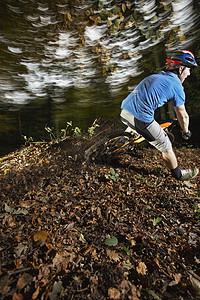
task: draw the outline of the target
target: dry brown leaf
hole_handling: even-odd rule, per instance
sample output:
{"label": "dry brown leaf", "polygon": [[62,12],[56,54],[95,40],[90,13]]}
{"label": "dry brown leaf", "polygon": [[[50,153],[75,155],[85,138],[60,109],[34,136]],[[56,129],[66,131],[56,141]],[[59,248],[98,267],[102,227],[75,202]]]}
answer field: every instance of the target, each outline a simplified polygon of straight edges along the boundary
{"label": "dry brown leaf", "polygon": [[53,260],[53,267],[57,266],[63,262],[64,260],[64,256],[62,254],[56,253],[56,254]]}
{"label": "dry brown leaf", "polygon": [[25,273],[18,279],[17,286],[19,289],[23,289],[26,285],[31,283],[33,279],[33,277],[29,274]]}
{"label": "dry brown leaf", "polygon": [[9,227],[15,227],[16,226],[15,219],[12,215],[5,215],[5,216],[2,222],[3,225],[7,225]]}
{"label": "dry brown leaf", "polygon": [[138,295],[140,298],[140,292],[134,284],[131,285],[131,290],[132,294],[133,295],[129,296],[129,300],[139,300]]}
{"label": "dry brown leaf", "polygon": [[126,3],[128,9],[131,9],[131,3],[132,2],[128,1]]}
{"label": "dry brown leaf", "polygon": [[70,22],[72,22],[72,17],[70,13],[67,13],[67,17]]}
{"label": "dry brown leaf", "polygon": [[21,294],[14,293],[12,299],[13,300],[23,300],[23,295]]}
{"label": "dry brown leaf", "polygon": [[68,266],[68,265],[70,261],[72,263],[75,259],[76,256],[74,252],[70,253],[72,252],[66,252],[66,250],[63,254],[57,253],[56,254],[53,260],[53,267],[55,267],[60,270],[66,270]]}
{"label": "dry brown leaf", "polygon": [[182,277],[182,274],[178,273],[177,273],[173,275],[175,280],[177,283],[177,285],[180,281]]}
{"label": "dry brown leaf", "polygon": [[34,234],[34,238],[33,236],[35,242],[39,241],[40,240],[44,241],[45,242],[49,236],[49,233],[47,231],[39,230],[38,232]]}
{"label": "dry brown leaf", "polygon": [[120,291],[118,289],[114,288],[113,288],[112,287],[108,289],[108,295],[109,299],[118,300],[120,299]]}
{"label": "dry brown leaf", "polygon": [[126,4],[124,2],[122,5],[122,11],[125,12],[126,10]]}
{"label": "dry brown leaf", "polygon": [[111,260],[118,261],[120,260],[120,258],[118,254],[119,253],[117,253],[113,250],[107,250],[107,254]]}
{"label": "dry brown leaf", "polygon": [[102,218],[100,217],[102,217],[101,212],[101,208],[99,206],[97,209],[97,213],[98,217]]}
{"label": "dry brown leaf", "polygon": [[123,279],[119,286],[119,289],[122,290],[128,290],[129,288],[129,282],[127,280]]}
{"label": "dry brown leaf", "polygon": [[38,286],[34,293],[33,292],[31,300],[35,300],[39,298],[38,297],[40,291],[40,287]]}
{"label": "dry brown leaf", "polygon": [[139,274],[146,275],[147,271],[147,268],[144,262],[140,262],[138,266],[137,265],[136,269]]}
{"label": "dry brown leaf", "polygon": [[91,250],[91,254],[94,259],[98,259],[96,249],[94,248],[92,249]]}
{"label": "dry brown leaf", "polygon": [[200,296],[200,277],[196,274],[193,272],[193,275],[195,275],[195,277],[191,275],[190,276],[190,280],[193,290],[193,291],[196,296]]}
{"label": "dry brown leaf", "polygon": [[159,262],[158,258],[155,258],[154,261],[159,268],[161,267]]}
{"label": "dry brown leaf", "polygon": [[45,277],[50,274],[50,269],[48,265],[42,265],[40,269],[39,270],[38,276],[38,280],[40,280],[44,277]]}

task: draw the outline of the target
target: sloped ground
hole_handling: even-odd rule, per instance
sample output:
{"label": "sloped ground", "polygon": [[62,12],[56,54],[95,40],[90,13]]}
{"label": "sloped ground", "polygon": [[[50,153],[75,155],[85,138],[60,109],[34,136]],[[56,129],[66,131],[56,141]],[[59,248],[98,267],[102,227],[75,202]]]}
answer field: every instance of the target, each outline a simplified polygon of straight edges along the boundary
{"label": "sloped ground", "polygon": [[[200,229],[199,225],[200,213],[199,176],[193,180],[186,183],[175,181],[164,166],[160,153],[151,149],[144,149],[140,157],[134,158],[127,156],[108,164],[98,164],[86,162],[83,158],[84,142],[68,142],[60,144],[32,146],[0,159],[0,177],[1,205],[0,222],[1,240],[0,293],[2,299],[133,299],[200,299]],[[177,149],[176,153],[181,167],[199,166],[200,149]]]}

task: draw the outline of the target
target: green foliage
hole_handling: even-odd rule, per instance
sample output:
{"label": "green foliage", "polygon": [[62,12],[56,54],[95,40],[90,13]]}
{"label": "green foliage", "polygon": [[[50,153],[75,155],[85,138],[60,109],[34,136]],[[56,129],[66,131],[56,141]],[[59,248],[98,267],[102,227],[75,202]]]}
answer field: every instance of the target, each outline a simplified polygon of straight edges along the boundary
{"label": "green foliage", "polygon": [[123,250],[130,258],[134,260],[134,258],[131,254],[131,250],[130,250],[126,247],[124,245]]}
{"label": "green foliage", "polygon": [[99,127],[99,124],[97,124],[97,120],[95,120],[92,125],[92,126],[88,128],[88,130],[89,138],[93,137],[95,133],[96,128]]}
{"label": "green foliage", "polygon": [[59,134],[58,135],[54,134],[53,130],[54,129],[47,126],[45,126],[45,130],[49,133],[51,140],[52,141],[63,141],[70,138],[71,137],[87,137],[91,138],[94,136],[96,127],[99,127],[99,124],[97,124],[97,120],[95,120],[92,125],[92,126],[88,128],[87,133],[87,135],[84,134],[78,126],[77,128],[77,126],[73,128],[73,126],[72,121],[68,122],[67,123],[65,128],[61,129]]}
{"label": "green foliage", "polygon": [[130,256],[130,250],[124,246],[123,249],[124,250],[126,254]]}
{"label": "green foliage", "polygon": [[110,173],[104,176],[108,179],[112,179],[111,180],[115,181],[119,179],[119,174],[117,173],[116,172],[113,168],[110,168]]}
{"label": "green foliage", "polygon": [[72,122],[70,121],[71,122],[67,122],[66,126],[63,130],[62,128],[60,132],[60,137],[58,138],[62,141],[65,140],[70,137],[68,132],[70,127],[71,129],[72,127]]}
{"label": "green foliage", "polygon": [[75,137],[80,137],[82,134],[81,129],[78,127],[74,127],[76,128],[72,129],[73,132]]}
{"label": "green foliage", "polygon": [[81,129],[78,127],[73,128],[71,120],[70,122],[67,122],[66,127],[60,130],[60,133],[58,135],[54,134],[53,130],[54,129],[47,126],[45,126],[45,129],[49,134],[52,142],[53,141],[63,141],[73,136],[78,137],[82,135]]}
{"label": "green foliage", "polygon": [[[93,126],[89,127],[86,134],[83,133],[79,127],[73,127],[72,121],[68,121],[66,124],[66,127],[61,129],[59,133],[55,133],[55,131],[53,127],[52,128],[46,125],[45,126],[45,130],[49,135],[52,142],[60,142],[70,138],[75,137],[91,138],[94,136],[96,127],[99,127],[99,124],[97,124],[97,120],[95,120],[92,125]],[[31,143],[35,143],[36,144],[40,142],[34,142],[33,137],[27,137],[26,135],[22,135],[23,138],[25,142],[25,146],[27,146],[31,144]]]}
{"label": "green foliage", "polygon": [[109,237],[111,238],[106,238],[104,242],[105,245],[110,246],[117,246],[118,244],[118,239],[114,236]]}
{"label": "green foliage", "polygon": [[143,180],[141,181],[149,187],[155,187],[156,183],[151,184],[148,180],[148,178],[143,176],[144,175],[139,174],[136,176],[136,180],[137,179]]}
{"label": "green foliage", "polygon": [[200,205],[199,207],[198,203],[195,203],[194,209],[195,215],[196,218],[199,219],[200,219]]}
{"label": "green foliage", "polygon": [[157,226],[159,222],[160,223],[162,219],[162,217],[156,217],[158,218],[154,218],[153,222],[153,226]]}
{"label": "green foliage", "polygon": [[56,138],[53,132],[52,128],[51,128],[46,125],[45,128],[45,130],[49,133],[51,140],[55,140]]}
{"label": "green foliage", "polygon": [[32,143],[33,142],[33,138],[32,137],[28,137],[24,135],[22,135],[23,138],[25,142],[25,146],[26,146]]}

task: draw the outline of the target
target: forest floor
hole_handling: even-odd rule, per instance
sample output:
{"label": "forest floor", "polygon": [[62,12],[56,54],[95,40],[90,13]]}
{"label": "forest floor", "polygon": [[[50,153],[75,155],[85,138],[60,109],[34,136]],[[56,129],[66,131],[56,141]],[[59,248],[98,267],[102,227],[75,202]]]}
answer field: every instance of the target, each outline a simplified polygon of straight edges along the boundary
{"label": "forest floor", "polygon": [[[85,161],[83,154],[86,146],[84,140],[66,141],[61,143],[32,145],[0,158],[0,242],[0,298],[17,300],[26,299],[134,299],[200,299],[200,196],[199,175],[188,183],[174,180],[166,168],[159,152],[149,148],[144,149],[139,156],[134,158],[127,155],[112,162],[99,164]],[[199,166],[200,149],[175,149],[181,168]]]}

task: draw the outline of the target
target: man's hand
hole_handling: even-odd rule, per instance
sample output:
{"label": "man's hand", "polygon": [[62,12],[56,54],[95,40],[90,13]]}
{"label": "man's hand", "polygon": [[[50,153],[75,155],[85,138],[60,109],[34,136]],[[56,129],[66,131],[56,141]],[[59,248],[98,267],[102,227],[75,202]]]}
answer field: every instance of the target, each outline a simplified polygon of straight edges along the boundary
{"label": "man's hand", "polygon": [[187,140],[191,137],[192,133],[188,130],[188,132],[186,133],[182,132],[182,138],[186,140]]}

